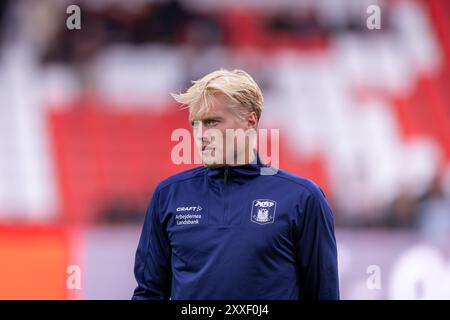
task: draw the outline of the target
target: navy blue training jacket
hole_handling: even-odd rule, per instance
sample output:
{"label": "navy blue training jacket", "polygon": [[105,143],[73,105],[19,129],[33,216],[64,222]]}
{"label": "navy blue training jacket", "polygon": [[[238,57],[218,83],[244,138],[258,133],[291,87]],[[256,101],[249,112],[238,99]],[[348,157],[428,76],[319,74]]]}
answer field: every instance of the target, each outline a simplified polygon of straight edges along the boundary
{"label": "navy blue training jacket", "polygon": [[261,168],[269,168],[260,162],[259,157],[257,163],[237,166],[226,166],[212,169],[201,167],[182,172],[166,179],[156,187],[146,215],[135,259],[135,275],[138,285],[133,294],[133,299],[291,299],[339,299],[339,289],[336,244],[332,212],[321,189],[313,182],[279,169],[275,175],[261,175]]}

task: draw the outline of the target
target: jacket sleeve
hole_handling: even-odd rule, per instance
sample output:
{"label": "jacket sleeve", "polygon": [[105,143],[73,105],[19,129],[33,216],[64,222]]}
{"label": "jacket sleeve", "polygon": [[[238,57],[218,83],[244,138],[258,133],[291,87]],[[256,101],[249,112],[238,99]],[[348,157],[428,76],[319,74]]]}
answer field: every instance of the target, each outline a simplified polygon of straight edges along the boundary
{"label": "jacket sleeve", "polygon": [[339,285],[336,241],[334,231],[334,221],[332,212],[321,189],[317,186],[315,191],[307,196],[298,208],[299,213],[296,229],[296,242],[299,282],[299,299],[328,300],[338,300],[340,296],[339,291]]}
{"label": "jacket sleeve", "polygon": [[170,298],[172,273],[171,272],[171,250],[168,237],[160,220],[160,214],[158,206],[159,198],[159,192],[157,187],[153,194],[152,199],[146,213],[141,235],[136,253],[134,270],[137,286],[132,297],[133,300],[166,300]]}

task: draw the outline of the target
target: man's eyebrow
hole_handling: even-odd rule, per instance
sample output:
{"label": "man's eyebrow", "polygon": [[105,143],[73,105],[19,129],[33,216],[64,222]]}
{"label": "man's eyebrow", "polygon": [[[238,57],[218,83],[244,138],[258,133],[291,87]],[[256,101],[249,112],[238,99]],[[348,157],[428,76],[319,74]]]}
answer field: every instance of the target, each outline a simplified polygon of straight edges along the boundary
{"label": "man's eyebrow", "polygon": [[219,116],[211,116],[213,117],[208,117],[200,119],[198,119],[190,121],[191,125],[195,125],[193,124],[198,121],[204,122],[213,121],[221,121],[223,118]]}
{"label": "man's eyebrow", "polygon": [[202,122],[215,121],[223,120],[222,119],[222,117],[218,116],[211,116],[213,117],[209,117],[201,119]]}

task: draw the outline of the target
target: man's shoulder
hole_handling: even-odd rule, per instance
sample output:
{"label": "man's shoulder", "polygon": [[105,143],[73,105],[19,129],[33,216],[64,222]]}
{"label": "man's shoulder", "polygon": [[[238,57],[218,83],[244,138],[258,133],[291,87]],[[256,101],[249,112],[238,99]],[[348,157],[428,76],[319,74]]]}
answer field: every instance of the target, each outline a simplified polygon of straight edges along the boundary
{"label": "man's shoulder", "polygon": [[168,177],[160,182],[158,185],[158,189],[162,189],[170,185],[184,181],[186,181],[203,176],[205,173],[206,169],[204,166],[200,166],[187,170],[183,171]]}
{"label": "man's shoulder", "polygon": [[293,188],[297,187],[301,191],[315,196],[320,195],[325,195],[320,187],[320,186],[313,181],[309,179],[304,177],[282,169],[278,169],[274,177],[280,178],[283,182],[289,185]]}

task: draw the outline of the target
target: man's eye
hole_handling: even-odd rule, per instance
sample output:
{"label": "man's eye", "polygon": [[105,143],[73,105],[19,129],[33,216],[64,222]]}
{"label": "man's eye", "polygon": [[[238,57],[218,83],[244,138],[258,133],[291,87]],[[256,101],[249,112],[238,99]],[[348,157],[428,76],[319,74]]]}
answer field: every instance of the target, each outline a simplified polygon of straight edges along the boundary
{"label": "man's eye", "polygon": [[209,127],[214,126],[219,123],[218,122],[217,120],[209,120],[204,122],[205,126]]}

